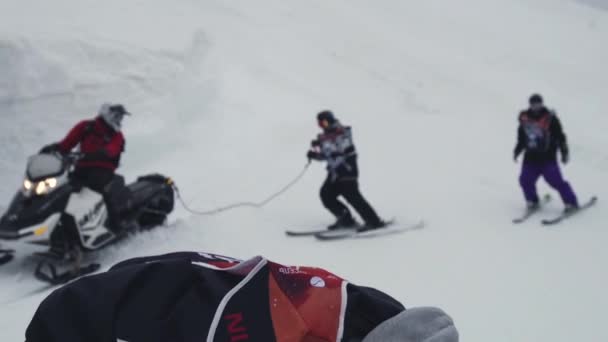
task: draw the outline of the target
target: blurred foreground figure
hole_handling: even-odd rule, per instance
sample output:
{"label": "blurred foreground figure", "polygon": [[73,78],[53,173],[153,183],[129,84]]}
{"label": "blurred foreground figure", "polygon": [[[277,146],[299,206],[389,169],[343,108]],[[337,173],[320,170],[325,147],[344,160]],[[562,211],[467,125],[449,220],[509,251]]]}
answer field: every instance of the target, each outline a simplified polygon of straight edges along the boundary
{"label": "blurred foreground figure", "polygon": [[66,341],[101,342],[163,342],[192,341],[227,342],[231,341],[280,342],[458,342],[458,334],[450,317],[438,308],[417,308],[406,310],[398,301],[378,290],[349,283],[339,277],[319,268],[286,266],[272,262],[260,256],[244,261],[205,253],[181,252],[165,255],[127,260],[111,268],[108,272],[80,279],[54,292],[42,302],[26,332],[26,342],[62,342]]}

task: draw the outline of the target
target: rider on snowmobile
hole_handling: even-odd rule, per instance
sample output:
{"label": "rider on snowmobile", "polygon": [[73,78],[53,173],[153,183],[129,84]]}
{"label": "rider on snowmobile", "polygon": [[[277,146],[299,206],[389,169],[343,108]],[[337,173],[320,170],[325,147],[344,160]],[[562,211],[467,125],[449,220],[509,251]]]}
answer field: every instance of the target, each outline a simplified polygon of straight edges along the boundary
{"label": "rider on snowmobile", "polygon": [[59,152],[63,154],[69,153],[73,149],[78,146],[83,157],[77,161],[74,171],[71,175],[71,181],[75,183],[89,188],[103,195],[107,207],[109,219],[109,228],[117,233],[124,229],[127,224],[119,219],[120,211],[119,206],[124,199],[127,189],[124,184],[124,177],[114,174],[119,164],[120,158],[125,146],[125,140],[121,130],[122,121],[125,115],[131,115],[122,104],[103,103],[95,119],[81,121],[72,128],[64,139],[59,142],[48,145],[41,149],[40,153],[46,153]]}

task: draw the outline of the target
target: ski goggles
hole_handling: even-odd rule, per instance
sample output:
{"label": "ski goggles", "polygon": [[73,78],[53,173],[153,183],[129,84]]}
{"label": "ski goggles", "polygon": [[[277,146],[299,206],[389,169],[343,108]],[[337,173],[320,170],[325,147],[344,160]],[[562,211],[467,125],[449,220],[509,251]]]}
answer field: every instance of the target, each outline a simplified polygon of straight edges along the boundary
{"label": "ski goggles", "polygon": [[329,121],[325,119],[320,119],[322,120],[318,120],[318,124],[320,128],[326,129],[330,127],[330,125]]}
{"label": "ski goggles", "polygon": [[120,115],[131,115],[131,113],[127,111],[123,105],[119,104],[114,104],[116,105],[110,105],[109,107],[109,111],[110,113],[114,113]]}
{"label": "ski goggles", "polygon": [[533,111],[538,111],[544,108],[544,104],[541,102],[531,102],[530,105],[530,109]]}

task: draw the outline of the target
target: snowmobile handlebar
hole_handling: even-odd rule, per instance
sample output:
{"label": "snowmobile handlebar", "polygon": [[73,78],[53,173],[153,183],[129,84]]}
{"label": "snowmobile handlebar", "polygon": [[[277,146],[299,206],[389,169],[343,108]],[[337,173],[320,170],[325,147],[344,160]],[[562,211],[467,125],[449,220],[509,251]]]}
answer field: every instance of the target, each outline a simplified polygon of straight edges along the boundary
{"label": "snowmobile handlebar", "polygon": [[85,154],[81,152],[76,152],[62,153],[58,151],[53,151],[51,152],[42,152],[39,154],[43,155],[45,154],[54,156],[61,160],[64,164],[69,165],[75,164],[78,161],[83,158]]}
{"label": "snowmobile handlebar", "polygon": [[[65,162],[69,162],[70,163],[75,162],[82,158],[85,154],[81,152],[75,152],[63,153],[58,151],[54,151],[54,152],[47,153],[55,156],[61,159]],[[45,153],[40,153],[43,154]]]}
{"label": "snowmobile handlebar", "polygon": [[62,157],[66,162],[71,163],[77,162],[79,160],[83,158],[85,154],[81,152],[69,152],[71,153],[63,154]]}

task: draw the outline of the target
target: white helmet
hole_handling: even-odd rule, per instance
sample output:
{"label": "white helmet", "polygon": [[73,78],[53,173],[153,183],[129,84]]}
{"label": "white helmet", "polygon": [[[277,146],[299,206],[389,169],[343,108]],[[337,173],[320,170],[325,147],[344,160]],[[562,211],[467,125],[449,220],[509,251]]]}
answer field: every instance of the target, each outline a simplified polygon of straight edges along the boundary
{"label": "white helmet", "polygon": [[128,112],[122,104],[109,103],[105,103],[100,107],[98,115],[110,126],[116,131],[120,131],[121,127],[122,120],[125,115],[129,115],[132,114]]}

